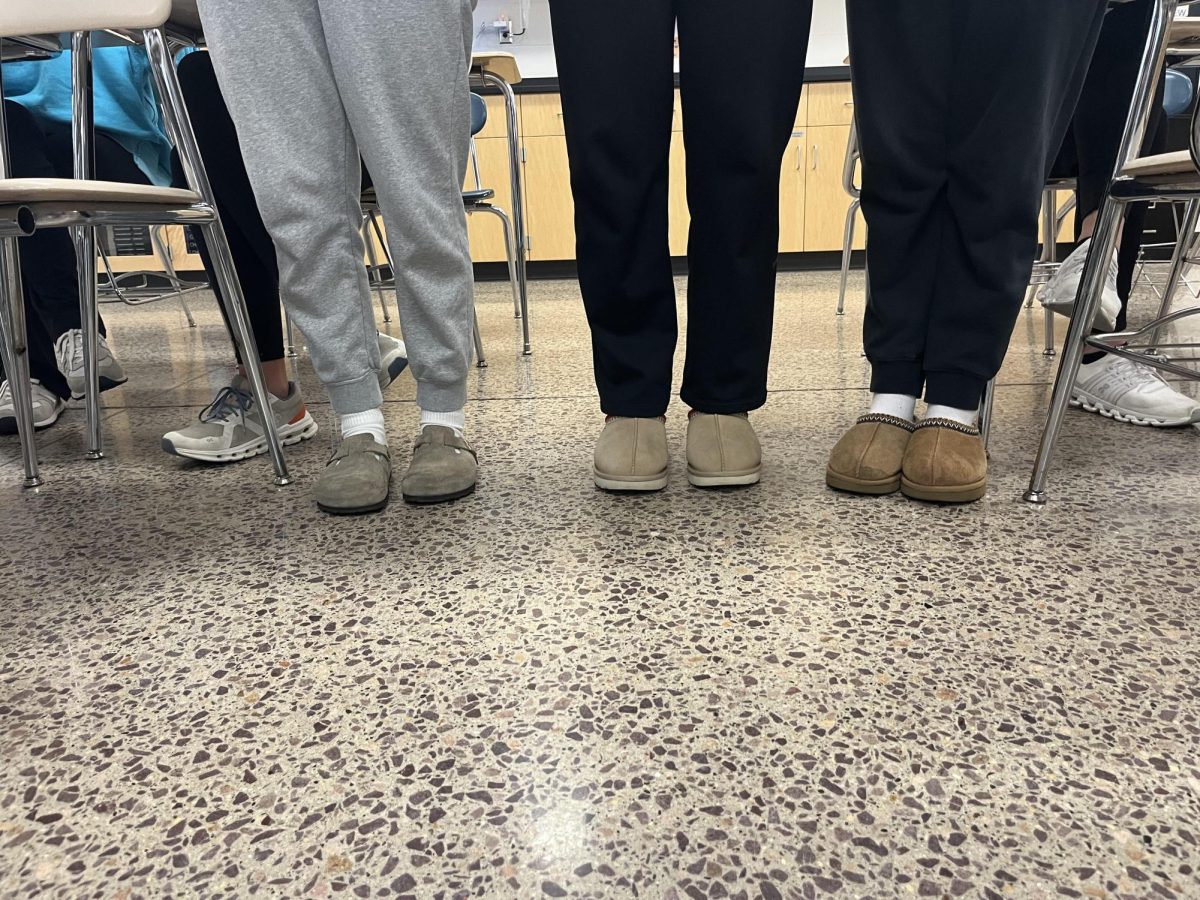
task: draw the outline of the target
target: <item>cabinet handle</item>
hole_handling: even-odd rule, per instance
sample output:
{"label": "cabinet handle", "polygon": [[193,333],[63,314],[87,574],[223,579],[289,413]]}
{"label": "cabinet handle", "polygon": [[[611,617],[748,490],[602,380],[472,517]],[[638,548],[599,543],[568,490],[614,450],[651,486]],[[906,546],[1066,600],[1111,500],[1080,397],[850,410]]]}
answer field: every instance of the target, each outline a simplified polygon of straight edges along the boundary
{"label": "cabinet handle", "polygon": [[796,171],[801,171],[802,167],[803,147],[798,143],[796,153]]}
{"label": "cabinet handle", "polygon": [[813,165],[812,167],[815,172],[818,169],[819,163],[819,146],[814,144],[813,147]]}

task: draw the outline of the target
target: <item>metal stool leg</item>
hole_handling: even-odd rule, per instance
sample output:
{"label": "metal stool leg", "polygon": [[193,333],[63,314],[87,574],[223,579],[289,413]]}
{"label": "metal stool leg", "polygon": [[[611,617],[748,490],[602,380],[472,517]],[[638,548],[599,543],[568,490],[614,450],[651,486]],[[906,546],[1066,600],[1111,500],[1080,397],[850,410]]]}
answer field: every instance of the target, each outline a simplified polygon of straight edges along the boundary
{"label": "metal stool leg", "polygon": [[477,311],[473,309],[473,336],[476,358],[476,364],[478,368],[487,368],[487,364],[478,321]]}
{"label": "metal stool leg", "polygon": [[839,296],[836,315],[844,315],[848,276],[857,221],[857,214],[862,201],[856,197],[852,202],[847,213],[844,230],[844,240],[841,265]]}
{"label": "metal stool leg", "polygon": [[188,323],[188,327],[193,328],[197,327],[195,321],[181,289],[180,284],[170,251],[162,238],[163,226],[154,226],[150,228],[151,242],[166,274],[175,288],[177,298],[185,314]]}
{"label": "metal stool leg", "polygon": [[[16,238],[0,238],[0,343],[5,373],[10,383],[21,446],[25,488],[36,488],[44,483],[38,467],[32,410],[31,381],[28,359],[23,290],[20,274]],[[0,128],[4,120],[0,117]]]}
{"label": "metal stool leg", "polygon": [[376,291],[384,322],[389,324],[392,320],[386,302],[382,276],[379,270],[378,256],[373,237],[367,227],[367,223],[365,220],[362,231],[369,262],[369,280]]}
{"label": "metal stool leg", "polygon": [[297,355],[294,343],[294,327],[285,305],[283,308],[283,314],[287,347],[286,354],[289,358],[296,358]]}
{"label": "metal stool leg", "polygon": [[980,409],[979,425],[985,449],[989,448],[996,387],[996,377],[987,383]]}
{"label": "metal stool leg", "polygon": [[[1043,222],[1043,248],[1041,256],[1041,262],[1052,264],[1057,261],[1057,247],[1058,225],[1056,202],[1056,191],[1049,190],[1044,193],[1042,216]],[[1056,356],[1055,341],[1055,315],[1048,307],[1044,312],[1044,322],[1045,334],[1043,355],[1047,357]]]}
{"label": "metal stool leg", "polygon": [[1025,501],[1040,504],[1046,501],[1045,487],[1050,461],[1062,427],[1085,348],[1085,341],[1100,306],[1105,275],[1116,244],[1118,227],[1125,211],[1124,204],[1109,196],[1102,205],[1098,224],[1090,246],[1075,305],[1075,312],[1070,321],[1053,390],[1047,421],[1040,444],[1029,486],[1024,496]]}
{"label": "metal stool leg", "polygon": [[[1167,282],[1165,286],[1158,314],[1155,318],[1160,319],[1166,316],[1170,311],[1175,293],[1188,263],[1188,258],[1192,251],[1196,242],[1196,233],[1197,225],[1200,220],[1200,199],[1193,199],[1187,202],[1183,218],[1178,230],[1177,245],[1173,255]],[[1155,349],[1161,340],[1161,328],[1156,328],[1151,335],[1150,346]]]}
{"label": "metal stool leg", "polygon": [[85,381],[85,404],[88,429],[87,433],[88,449],[85,454],[87,459],[98,460],[103,458],[98,362],[99,322],[97,288],[95,227],[82,226],[71,229],[75,242],[82,328]]}
{"label": "metal stool leg", "polygon": [[473,211],[490,212],[501,220],[505,239],[508,265],[516,318],[522,319],[523,355],[532,355],[527,295],[521,293],[518,272],[518,260],[514,228],[511,219],[502,208],[490,205],[483,204],[473,207]]}

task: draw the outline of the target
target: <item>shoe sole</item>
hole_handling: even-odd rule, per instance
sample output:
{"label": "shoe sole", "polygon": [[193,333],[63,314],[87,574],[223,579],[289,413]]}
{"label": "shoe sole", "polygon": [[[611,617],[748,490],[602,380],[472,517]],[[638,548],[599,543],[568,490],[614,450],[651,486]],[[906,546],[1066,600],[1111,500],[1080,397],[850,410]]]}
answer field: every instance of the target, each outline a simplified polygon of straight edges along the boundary
{"label": "shoe sole", "polygon": [[687,476],[689,483],[696,487],[705,488],[747,486],[759,483],[761,476],[761,465],[751,470],[745,470],[741,472],[714,474],[705,474],[688,467]]}
{"label": "shoe sole", "polygon": [[[203,451],[176,447],[165,436],[162,440],[162,449],[169,454],[208,463],[230,463],[249,459],[267,453],[269,448],[265,440],[251,445],[219,451]],[[303,427],[298,431],[287,433],[279,433],[282,446],[291,446],[315,436],[319,430],[317,424],[310,414],[306,414],[307,421],[302,421]]]}
{"label": "shoe sole", "polygon": [[658,475],[638,477],[628,476],[612,476],[601,473],[593,469],[594,482],[597,487],[603,490],[616,493],[639,492],[652,492],[664,489],[668,482],[668,473],[665,471]]}
{"label": "shoe sole", "polygon": [[1070,405],[1074,408],[1082,409],[1123,423],[1146,427],[1168,428],[1183,427],[1194,423],[1195,419],[1191,416],[1184,418],[1167,420],[1144,417],[1111,406],[1095,398],[1077,394],[1072,397]]}
{"label": "shoe sole", "polygon": [[826,475],[826,485],[832,489],[848,493],[870,496],[881,496],[894,493],[900,489],[902,478],[898,475],[890,479],[872,480],[858,479],[843,475],[827,468]]}
{"label": "shoe sole", "polygon": [[456,500],[461,499],[474,493],[477,485],[473,484],[468,488],[447,494],[426,496],[420,495],[412,495],[402,492],[403,500],[407,503],[415,505],[430,505],[449,502]]}
{"label": "shoe sole", "polygon": [[330,507],[317,502],[318,509],[321,511],[331,515],[348,516],[363,515],[378,512],[384,509],[388,504],[390,497],[385,497],[382,501],[364,506],[351,508],[347,507]]}
{"label": "shoe sole", "polygon": [[[103,393],[123,385],[128,382],[128,377],[124,378],[120,380],[116,380],[101,376],[99,382],[100,392]],[[77,392],[72,388],[71,393],[72,400],[81,400],[86,397],[86,393],[82,392]]]}
{"label": "shoe sole", "polygon": [[[50,427],[57,422],[66,404],[60,400],[55,407],[51,416],[41,422],[35,421],[34,426],[35,431],[40,431]],[[0,417],[0,435],[15,435],[19,433],[15,416]]]}
{"label": "shoe sole", "polygon": [[939,486],[923,485],[912,482],[902,476],[900,490],[908,498],[928,502],[953,504],[974,502],[982,498],[986,493],[987,481],[986,477],[976,483],[965,485]]}

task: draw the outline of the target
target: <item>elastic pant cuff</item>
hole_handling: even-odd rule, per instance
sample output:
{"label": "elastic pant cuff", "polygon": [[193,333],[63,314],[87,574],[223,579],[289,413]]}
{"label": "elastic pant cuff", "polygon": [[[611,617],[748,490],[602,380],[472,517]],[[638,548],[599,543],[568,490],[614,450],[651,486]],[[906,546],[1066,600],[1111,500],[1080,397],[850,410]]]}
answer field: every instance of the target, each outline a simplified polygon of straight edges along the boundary
{"label": "elastic pant cuff", "polygon": [[925,380],[921,362],[914,360],[909,361],[872,361],[872,372],[870,388],[873,393],[899,394],[916,397],[921,395]]}
{"label": "elastic pant cuff", "polygon": [[464,408],[467,395],[467,385],[465,380],[451,384],[439,384],[431,382],[418,381],[417,400],[420,409],[431,412],[455,412]]}
{"label": "elastic pant cuff", "polygon": [[926,403],[953,407],[958,409],[971,410],[979,408],[988,381],[975,375],[959,372],[927,372],[925,376],[926,382],[925,397]]}
{"label": "elastic pant cuff", "polygon": [[379,385],[377,372],[369,371],[358,379],[325,385],[334,412],[339,416],[359,413],[379,408],[382,404],[382,395]]}

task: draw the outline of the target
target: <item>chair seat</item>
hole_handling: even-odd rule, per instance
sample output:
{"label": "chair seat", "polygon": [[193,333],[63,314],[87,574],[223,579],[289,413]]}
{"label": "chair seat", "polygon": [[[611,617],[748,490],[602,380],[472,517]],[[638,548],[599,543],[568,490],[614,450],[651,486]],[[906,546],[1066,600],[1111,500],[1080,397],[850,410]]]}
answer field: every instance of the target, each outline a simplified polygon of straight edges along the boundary
{"label": "chair seat", "polygon": [[1135,178],[1189,175],[1196,175],[1196,167],[1189,151],[1184,150],[1143,157],[1134,161],[1125,167],[1122,174]]}
{"label": "chair seat", "polygon": [[171,209],[185,208],[202,202],[200,195],[190,190],[92,180],[23,178],[0,180],[0,205],[23,205],[32,207],[44,204],[60,207],[65,204],[80,207],[108,207],[114,205],[159,206]]}
{"label": "chair seat", "polygon": [[495,191],[491,189],[480,189],[478,190],[465,191],[462,193],[464,204],[469,205],[477,204],[495,198]]}

